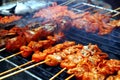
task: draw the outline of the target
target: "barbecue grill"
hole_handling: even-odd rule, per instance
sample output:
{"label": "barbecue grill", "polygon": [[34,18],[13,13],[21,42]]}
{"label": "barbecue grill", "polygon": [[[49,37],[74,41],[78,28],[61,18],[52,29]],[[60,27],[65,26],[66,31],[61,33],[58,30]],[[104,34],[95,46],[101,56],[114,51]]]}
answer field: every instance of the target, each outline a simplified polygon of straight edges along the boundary
{"label": "barbecue grill", "polygon": [[[106,35],[102,35],[102,36],[95,33],[91,33],[84,31],[86,30],[81,30],[74,27],[64,31],[65,36],[65,40],[74,41],[77,43],[82,43],[80,44],[86,45],[90,43],[95,44],[97,44],[102,51],[108,53],[109,57],[109,58],[114,59],[119,59],[120,61],[120,28],[118,28],[114,29],[111,33]],[[48,80],[63,68],[58,67],[60,66],[51,67],[44,64],[37,66],[25,71],[15,75],[16,76],[11,76],[7,78],[3,79],[6,80],[39,80]],[[101,6],[98,6],[96,5],[83,2],[79,2],[79,0],[78,1],[74,0],[69,0],[67,1],[62,3],[58,1],[59,3],[59,5],[67,5],[69,9],[75,12],[76,13],[83,13],[88,11],[93,14],[96,12],[102,13],[103,14],[112,13],[113,17],[112,19],[114,19],[115,16],[119,15],[120,12],[116,10],[109,9]],[[15,56],[11,58],[2,62],[0,62],[0,72],[2,72],[4,71],[20,65],[25,63],[31,60],[28,58],[26,59],[20,56]],[[63,80],[69,76],[66,72],[67,71],[63,71],[59,76],[54,79],[57,80]],[[5,50],[0,52],[0,57],[1,59],[6,57],[12,55],[12,53]],[[22,25],[22,22],[24,22],[23,18],[20,23],[20,21],[17,22],[12,23],[12,26],[15,23],[15,24]],[[70,79],[73,80],[75,80],[75,77],[74,77]],[[30,63],[32,64],[34,63]],[[29,66],[30,64],[29,65],[26,66]],[[7,25],[8,27],[8,24]]]}

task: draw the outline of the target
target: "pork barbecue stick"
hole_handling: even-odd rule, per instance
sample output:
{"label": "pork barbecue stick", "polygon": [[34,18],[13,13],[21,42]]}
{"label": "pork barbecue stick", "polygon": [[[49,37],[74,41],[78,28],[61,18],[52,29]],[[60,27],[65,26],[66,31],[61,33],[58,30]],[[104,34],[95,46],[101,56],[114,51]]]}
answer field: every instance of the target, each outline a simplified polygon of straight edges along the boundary
{"label": "pork barbecue stick", "polygon": [[[89,54],[90,51],[91,53],[91,50],[95,47],[97,47],[94,45],[89,44],[88,46],[78,45],[74,46],[74,48],[69,48],[68,51],[70,53],[64,58],[66,59],[63,59],[60,63],[60,67],[64,68],[60,70],[57,74],[50,78],[50,80],[52,80],[58,76],[60,74],[67,69],[67,70],[72,68],[76,67],[76,66],[81,60],[83,56],[86,57],[88,56],[84,56],[84,55],[80,53],[85,52]],[[70,76],[66,79],[68,80],[74,76],[74,74]],[[66,55],[66,51],[65,49],[65,53]],[[72,52],[69,51],[70,50],[72,50]],[[88,49],[86,48],[89,47]],[[95,49],[96,49],[97,48],[95,48]],[[64,52],[64,51],[63,50],[63,52]],[[73,52],[74,51],[76,52]],[[62,53],[61,52],[61,54],[62,54]]]}
{"label": "pork barbecue stick", "polygon": [[[57,41],[61,40],[64,35],[61,33],[55,34],[54,36],[48,36],[48,40],[41,40],[39,42],[34,42],[34,41],[32,41],[28,44],[28,46],[21,46],[21,48],[24,47],[27,49],[27,52],[29,52],[29,56],[30,56],[30,53],[31,55],[33,54],[31,54],[33,52],[30,50],[31,48],[28,47],[32,46],[33,47],[34,46],[36,48],[37,46],[34,45],[40,44],[41,45],[40,48],[44,47],[47,48],[56,43],[55,42],[57,42]],[[0,59],[0,62],[4,61],[5,60],[9,59],[9,58],[12,58],[12,57],[16,56],[25,52],[22,50],[19,52],[1,59]],[[32,44],[32,43],[37,43],[37,44]],[[29,46],[29,45],[31,45]],[[49,45],[48,45],[49,44]],[[46,46],[46,47],[45,46]],[[28,50],[29,49],[29,50]],[[24,56],[23,56],[24,57]]]}
{"label": "pork barbecue stick", "polygon": [[[1,74],[0,72],[0,76],[5,74],[9,74],[8,73],[13,71],[19,68],[20,69],[25,66],[29,64],[34,62],[38,62],[38,61],[35,60],[37,59],[33,59],[33,60],[21,65],[11,69],[3,72]],[[59,44],[55,46],[57,50],[58,49],[65,48],[71,46],[75,44],[74,42],[64,42],[63,44]],[[48,59],[43,59],[46,61],[50,60],[47,58]],[[39,60],[39,62],[42,61],[43,60]],[[52,51],[51,49],[50,51]],[[63,45],[63,46],[62,47],[62,45]],[[56,51],[56,50],[55,49],[55,51]],[[37,52],[38,54],[38,51]],[[35,54],[35,53],[34,52],[34,54]],[[51,52],[51,54],[52,54],[52,53]],[[8,75],[8,77],[9,77],[9,76]]]}
{"label": "pork barbecue stick", "polygon": [[[60,75],[63,71],[65,71],[66,69],[72,68],[76,66],[76,63],[72,62],[71,60],[68,59],[72,57],[72,58],[76,58],[76,56],[73,56],[73,55],[76,55],[77,50],[79,52],[82,49],[82,46],[81,45],[76,45],[69,48],[68,48],[68,50],[66,49],[62,51],[62,53],[60,55],[64,53],[64,55],[66,55],[66,57],[64,56],[65,57],[65,59],[62,59],[62,61],[60,62],[60,65],[62,65],[62,67],[63,69],[60,70],[58,73],[56,73],[53,77],[50,78],[49,80],[54,80],[57,76]],[[59,54],[56,53],[56,55],[59,55]],[[67,56],[72,55],[70,57]],[[65,61],[68,60],[67,62]],[[67,53],[67,52],[69,52]],[[80,55],[80,56],[82,56]],[[68,53],[69,53],[69,54]],[[78,55],[77,55],[78,56]],[[80,58],[79,58],[80,59]],[[74,60],[74,59],[73,59]],[[76,59],[77,60],[77,59]],[[79,61],[79,60],[78,61]],[[67,63],[67,64],[66,64]]]}

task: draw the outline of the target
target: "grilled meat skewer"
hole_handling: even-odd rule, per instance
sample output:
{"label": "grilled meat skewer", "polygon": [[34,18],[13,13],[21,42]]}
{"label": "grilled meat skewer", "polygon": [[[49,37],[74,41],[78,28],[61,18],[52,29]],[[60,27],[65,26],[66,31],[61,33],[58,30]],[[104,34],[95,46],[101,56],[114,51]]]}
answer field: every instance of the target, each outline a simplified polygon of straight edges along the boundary
{"label": "grilled meat skewer", "polygon": [[[38,40],[46,38],[46,36],[51,35],[53,33],[56,26],[48,26],[47,28],[47,25],[42,25],[44,26],[41,26],[37,28],[31,30],[24,28],[20,29],[22,28],[16,28],[9,30],[9,33],[14,33],[18,35],[14,37],[9,39],[9,37],[7,40],[7,36],[5,40],[4,38],[5,41],[3,42],[6,44],[2,45],[0,45],[2,46],[0,47],[5,46],[6,50],[10,51],[14,51],[12,52],[17,51],[18,51],[20,47],[20,46],[28,44],[30,41],[38,41]],[[40,35],[43,34],[45,35]],[[1,41],[3,41],[2,39]]]}
{"label": "grilled meat skewer", "polygon": [[32,41],[26,46],[22,46],[20,47],[21,55],[24,57],[30,57],[28,56],[33,55],[31,54],[35,52],[36,53],[43,50],[48,48],[52,46],[54,44],[60,41],[64,36],[62,33],[57,33],[59,34],[54,34],[54,36],[47,36],[47,40],[41,40],[37,42],[33,41]]}
{"label": "grilled meat skewer", "polygon": [[[63,69],[64,67],[68,69],[68,71],[67,69],[68,74],[74,74],[78,80],[81,79],[85,79],[89,78],[91,80],[94,78],[97,79],[103,79],[101,80],[105,79],[106,75],[105,75],[99,71],[102,71],[98,69],[99,67],[100,65],[100,67],[105,66],[109,69],[111,69],[113,73],[109,72],[106,74],[110,75],[108,74],[113,74],[115,72],[120,69],[120,65],[119,67],[120,61],[118,60],[110,60],[108,59],[108,55],[100,50],[97,45],[89,45],[87,46],[77,45],[76,46],[74,42],[65,42],[62,44],[57,44],[56,46],[48,48],[48,49],[43,50],[43,52],[38,52],[40,51],[35,52],[32,56],[32,61],[34,62],[38,62],[44,60],[44,64],[45,63],[50,66],[55,66],[63,62],[68,59],[68,62],[65,64],[68,64],[72,62],[72,63],[76,64],[76,66],[68,68],[67,68],[69,65],[64,66]],[[61,53],[62,53],[63,51],[64,55],[58,54]],[[108,65],[112,63],[113,63],[113,65]],[[25,68],[25,70],[30,68],[28,67],[29,68]],[[102,69],[105,70],[107,69]],[[22,71],[24,70],[19,70]],[[97,72],[98,74],[95,73]],[[107,64],[106,62],[107,60]],[[17,72],[19,72],[18,70]]]}
{"label": "grilled meat skewer", "polygon": [[20,47],[20,52],[13,54],[2,59],[0,59],[0,63],[1,62],[10,58],[16,56],[20,54],[23,55],[21,56],[26,58],[32,55],[32,53],[40,51],[46,49],[50,47],[54,44],[60,41],[62,41],[60,40],[64,38],[64,34],[62,33],[57,33],[59,34],[54,34],[54,36],[47,36],[47,40],[41,40],[37,42],[36,41],[32,41],[26,46],[24,45]]}

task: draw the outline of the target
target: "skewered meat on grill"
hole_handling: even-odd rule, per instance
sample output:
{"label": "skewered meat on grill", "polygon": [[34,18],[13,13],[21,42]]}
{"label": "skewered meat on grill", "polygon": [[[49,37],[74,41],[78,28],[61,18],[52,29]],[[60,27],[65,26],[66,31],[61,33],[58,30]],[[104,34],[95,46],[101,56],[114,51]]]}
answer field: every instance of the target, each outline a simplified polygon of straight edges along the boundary
{"label": "skewered meat on grill", "polygon": [[[59,44],[58,44],[52,47],[48,47],[48,48],[42,51],[38,50],[35,49],[35,53],[32,56],[32,61],[37,62],[42,61],[40,60],[45,60],[45,63],[50,66],[57,66],[59,63],[61,67],[67,69],[67,73],[70,74],[74,74],[77,80],[87,80],[85,79],[94,80],[92,79],[98,80],[98,79],[102,80],[106,79],[109,75],[113,75],[115,73],[119,70],[120,70],[120,61],[118,60],[110,59],[109,61],[108,56],[108,55],[100,50],[97,45],[92,45],[90,44],[86,46],[80,45],[82,44],[75,45],[75,42],[68,42],[70,41]],[[32,50],[32,49],[23,47],[23,51],[26,50],[25,54],[26,53],[30,53],[28,52]],[[50,37],[47,39],[51,39]],[[118,78],[120,77],[116,77],[116,79]]]}
{"label": "skewered meat on grill", "polygon": [[9,30],[1,29],[0,32],[0,37],[3,38],[7,37],[20,35],[27,30],[28,30],[28,27],[20,28],[22,27],[15,26]]}
{"label": "skewered meat on grill", "polygon": [[112,60],[113,62],[112,66],[113,65],[119,66],[117,69],[114,67],[110,67],[110,65],[107,65],[103,64],[101,65],[102,67],[98,69],[97,67],[101,64],[102,61],[105,62],[103,61],[108,61],[109,64],[109,61],[111,62],[111,60],[108,60],[103,59],[103,60],[99,61],[97,65],[93,65],[95,64],[92,62],[87,58],[82,58],[78,65],[74,68],[68,70],[67,72],[70,74],[74,74],[76,76],[77,80],[81,79],[84,80],[88,79],[91,80],[95,79],[96,80],[97,79],[98,80],[98,79],[102,80],[106,79],[104,78],[108,76],[107,75],[113,74],[119,70],[120,66],[120,63],[119,65],[120,61],[118,60],[114,61],[116,60]]}
{"label": "skewered meat on grill", "polygon": [[13,22],[14,21],[20,20],[22,17],[23,16],[19,16],[11,15],[13,16],[9,16],[1,17],[0,20],[0,24],[4,24]]}
{"label": "skewered meat on grill", "polygon": [[[56,53],[61,51],[62,50],[63,50],[68,47],[76,44],[74,43],[76,42],[71,42],[67,41],[61,44],[57,44],[57,45],[44,50],[42,51],[44,52],[38,52],[33,54],[32,56],[32,60],[36,61],[34,62],[39,62],[40,61],[46,59],[45,58],[47,59],[48,58],[50,58],[48,57],[47,58],[46,58],[46,56],[50,54]],[[42,57],[42,58],[41,59],[41,57]]]}
{"label": "skewered meat on grill", "polygon": [[120,75],[119,71],[120,73],[120,69],[117,74],[118,75],[114,75],[107,77],[107,79],[105,80],[119,80],[120,79]]}
{"label": "skewered meat on grill", "polygon": [[18,51],[19,49],[22,45],[26,45],[27,44],[26,41],[25,37],[21,35],[22,36],[18,36],[7,40],[6,47],[5,45],[6,50],[11,51]]}
{"label": "skewered meat on grill", "polygon": [[0,48],[5,47],[5,46],[7,39],[1,39],[0,37]]}
{"label": "skewered meat on grill", "polygon": [[[45,36],[51,35],[54,31],[56,26],[52,25],[49,25],[49,27],[46,23],[45,25],[43,25],[37,28],[33,29],[30,30],[28,27],[21,28],[17,27],[15,27],[6,32],[7,33],[1,37],[3,38],[3,36],[5,36],[12,33],[15,33],[11,35],[15,35],[15,37],[9,39],[9,35],[7,38],[8,38],[7,41],[3,41],[6,42],[5,45],[2,46],[6,46],[6,49],[10,51],[18,51],[20,46],[22,45],[26,45],[27,44],[31,41],[37,41],[41,39],[45,39],[47,37]],[[14,45],[14,43],[16,44],[18,45]],[[1,33],[2,35],[2,32]],[[41,35],[42,34],[44,35]],[[10,47],[11,46],[13,47]]]}
{"label": "skewered meat on grill", "polygon": [[[88,46],[82,46],[81,44],[81,47],[77,45],[74,45],[66,48],[62,50],[58,50],[58,51],[57,53],[54,49],[52,52],[52,48],[48,48],[47,51],[48,49],[48,53],[45,54],[44,52],[47,52],[45,49],[43,52],[41,52],[33,54],[32,59],[33,60],[37,62],[42,61],[40,60],[45,60],[48,62],[44,62],[48,65],[51,66],[55,66],[59,64],[62,68],[66,68],[68,70],[67,73],[69,74],[73,74],[75,75],[77,80],[87,80],[85,79],[94,80],[92,79],[99,80],[97,79],[103,80],[108,76],[112,74],[115,74],[119,69],[120,71],[120,61],[118,60],[110,59],[109,61],[108,56],[108,55],[100,50],[97,45],[93,45],[89,44]],[[118,76],[116,79],[119,78]],[[91,52],[94,51],[93,53]]]}
{"label": "skewered meat on grill", "polygon": [[107,23],[110,25],[115,27],[117,27],[115,26],[120,27],[120,20],[112,20],[114,21],[110,21],[110,23]]}
{"label": "skewered meat on grill", "polygon": [[[6,49],[9,51],[18,51],[21,46],[24,45],[28,44],[30,41],[36,41],[40,39],[44,38],[52,33],[50,32],[49,32],[41,28],[39,30],[35,32],[34,31],[30,31],[29,29],[29,34],[27,31],[22,33],[23,34],[16,37],[9,39],[8,40],[6,44]],[[42,35],[43,34],[45,35]],[[15,44],[15,45],[14,46],[14,44]]]}
{"label": "skewered meat on grill", "polygon": [[106,60],[102,61],[99,63],[97,69],[98,67],[98,73],[106,75],[109,74],[113,74],[117,71],[120,70],[120,61],[119,60],[111,59],[110,60]]}
{"label": "skewered meat on grill", "polygon": [[[8,42],[9,40],[11,44],[12,39],[13,40],[15,41],[16,40],[21,41],[17,38],[21,38],[20,37],[23,38],[21,37],[25,38],[23,36],[23,32],[24,32],[29,29],[27,28],[28,27],[22,28],[16,26],[10,29],[11,30],[7,30],[1,29],[0,32],[0,37],[1,41],[0,46],[1,44],[0,48],[4,47]],[[21,40],[22,40],[23,39],[21,39]],[[19,43],[19,42],[18,41],[18,43]],[[19,37],[18,37],[18,36],[19,36]]]}
{"label": "skewered meat on grill", "polygon": [[100,35],[102,35],[110,33],[113,29],[114,28],[116,28],[111,25],[106,24],[110,21],[110,16],[109,16],[102,14],[97,13],[93,14],[90,14],[90,13],[86,15],[81,18],[74,20],[73,23],[74,26],[80,29],[85,29],[85,31],[90,32],[96,33],[96,32]]}
{"label": "skewered meat on grill", "polygon": [[49,38],[46,40],[41,40],[37,42],[33,41],[32,41],[26,46],[22,46],[20,47],[21,55],[24,57],[30,57],[28,56],[32,55],[33,51],[34,52],[39,54],[39,51],[41,51],[50,47],[57,42],[62,39],[64,35],[61,33],[57,34],[53,35],[55,36],[46,36]]}
{"label": "skewered meat on grill", "polygon": [[50,19],[54,20],[58,20],[60,17],[67,16],[72,20],[74,21],[71,22],[72,26],[74,26],[80,29],[85,29],[85,31],[89,32],[98,33],[100,35],[104,35],[110,33],[115,27],[119,25],[119,22],[118,24],[119,20],[118,22],[117,20],[117,25],[113,25],[115,22],[116,24],[116,21],[114,21],[110,22],[110,20],[111,16],[110,16],[103,14],[98,13],[92,14],[88,12],[82,13],[78,13],[78,14],[72,11],[73,10],[68,10],[68,8],[69,7],[65,6],[55,5],[57,6],[53,6],[40,10],[38,13],[37,11],[33,17],[40,17],[45,18],[49,20],[49,19],[52,20]]}
{"label": "skewered meat on grill", "polygon": [[[74,54],[76,51],[78,51],[78,48],[80,48],[83,47],[81,45],[75,45],[68,47],[62,50],[63,51],[55,52],[55,53],[46,56],[45,61],[46,59],[49,60],[50,59],[51,60],[46,62],[47,65],[49,65],[49,66],[54,66],[57,65],[62,62],[61,61],[65,62],[63,60],[67,58],[68,55],[70,55],[70,54]],[[54,60],[52,61],[52,59]],[[61,54],[58,53],[61,53]],[[64,56],[61,56],[64,55]],[[69,66],[69,65],[66,65]],[[61,55],[61,54],[63,54]],[[54,63],[55,62],[55,63]],[[68,64],[69,64],[69,63]]]}

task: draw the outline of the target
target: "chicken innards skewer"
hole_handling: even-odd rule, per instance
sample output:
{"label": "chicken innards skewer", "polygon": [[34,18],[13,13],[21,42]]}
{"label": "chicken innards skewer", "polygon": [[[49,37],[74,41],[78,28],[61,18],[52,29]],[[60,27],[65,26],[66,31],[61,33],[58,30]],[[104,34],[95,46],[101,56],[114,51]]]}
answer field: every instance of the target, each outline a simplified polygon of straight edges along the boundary
{"label": "chicken innards skewer", "polygon": [[[58,50],[58,51],[68,47],[74,45],[75,43],[74,42],[65,42],[61,44],[58,44],[55,46],[49,49],[49,48],[43,51],[47,51],[50,50],[51,55],[53,53],[56,52]],[[28,64],[32,63],[32,62],[39,62],[39,61],[42,61],[42,60],[40,60],[38,61],[38,60],[36,60],[35,58],[33,60],[26,63],[11,69],[3,72],[4,72],[0,73],[0,75],[7,74],[7,73],[27,65]],[[52,51],[54,49],[55,51]],[[48,54],[49,52],[47,52]],[[44,59],[43,60],[44,60]]]}
{"label": "chicken innards skewer", "polygon": [[[62,39],[60,38],[63,38],[64,35],[61,33],[57,33],[59,34],[55,34],[54,36],[50,36],[46,37],[49,39],[47,40],[41,40],[38,42],[31,41],[28,45],[29,46],[21,46],[20,50],[21,48],[21,51],[12,55],[6,57],[2,59],[0,59],[0,63],[1,62],[8,59],[18,55],[20,54],[24,57],[27,57],[31,55],[32,53],[33,52],[39,50],[41,50],[39,49],[44,47],[44,49],[45,49],[53,45],[54,44],[56,44],[54,43],[58,41]],[[26,53],[27,53],[27,54],[26,55]]]}

